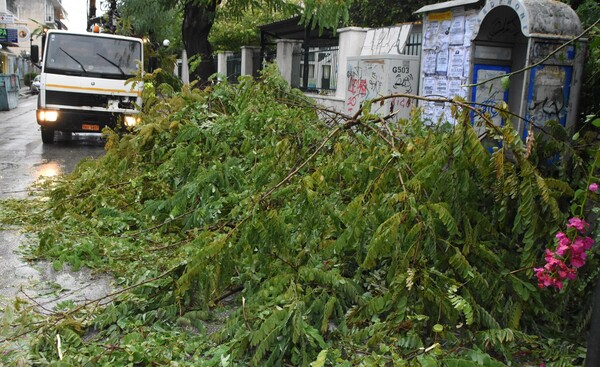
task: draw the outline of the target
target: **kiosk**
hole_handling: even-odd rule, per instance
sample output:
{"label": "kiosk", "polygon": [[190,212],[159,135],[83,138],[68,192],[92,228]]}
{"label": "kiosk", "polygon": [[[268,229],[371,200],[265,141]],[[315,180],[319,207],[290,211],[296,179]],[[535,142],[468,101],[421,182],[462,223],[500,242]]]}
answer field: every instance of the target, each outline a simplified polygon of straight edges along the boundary
{"label": "kiosk", "polygon": [[[485,3],[478,0],[456,0],[443,3],[426,6],[416,12],[423,14],[424,33],[421,90],[421,95],[434,95],[451,98],[457,94],[472,101],[494,106],[504,100],[512,113],[521,117],[511,120],[524,140],[531,128],[542,129],[551,119],[568,128],[575,125],[585,50],[585,40],[580,38],[583,31],[581,23],[576,14],[568,5],[554,0],[489,0]],[[447,107],[439,104],[423,104],[425,116],[440,118]],[[505,122],[490,108],[490,115],[494,123],[499,125]],[[500,81],[500,77],[511,72],[508,89]],[[467,90],[467,84],[476,85]]]}

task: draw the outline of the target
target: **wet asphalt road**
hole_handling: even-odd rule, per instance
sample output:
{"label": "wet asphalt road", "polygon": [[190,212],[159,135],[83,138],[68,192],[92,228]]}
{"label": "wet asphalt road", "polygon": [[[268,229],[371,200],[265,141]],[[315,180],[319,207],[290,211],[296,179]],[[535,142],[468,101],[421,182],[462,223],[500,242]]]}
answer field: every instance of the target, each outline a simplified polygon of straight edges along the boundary
{"label": "wet asphalt road", "polygon": [[[71,172],[83,157],[98,157],[104,154],[103,142],[99,134],[74,134],[68,139],[57,133],[55,145],[42,144],[40,130],[35,119],[37,96],[27,94],[20,97],[17,107],[8,111],[0,111],[0,199],[13,198],[26,198],[29,192],[29,188],[36,180]],[[32,297],[49,310],[58,302],[65,299],[78,300],[92,299],[102,296],[112,289],[109,277],[96,275],[86,270],[78,272],[63,271],[59,272],[53,271],[51,265],[45,262],[27,263],[18,255],[19,247],[35,240],[29,238],[17,228],[0,230],[0,315],[5,305],[10,303],[15,296],[22,298]]]}

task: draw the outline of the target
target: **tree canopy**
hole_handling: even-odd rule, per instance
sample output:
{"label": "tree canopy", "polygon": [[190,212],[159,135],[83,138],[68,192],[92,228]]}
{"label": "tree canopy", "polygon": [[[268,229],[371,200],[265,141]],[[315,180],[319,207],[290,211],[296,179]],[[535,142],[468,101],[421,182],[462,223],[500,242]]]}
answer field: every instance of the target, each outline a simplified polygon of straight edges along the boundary
{"label": "tree canopy", "polygon": [[[209,40],[212,28],[221,13],[225,16],[221,18],[226,22],[230,19],[242,19],[245,12],[255,11],[261,14],[272,14],[278,12],[282,14],[300,14],[300,7],[293,2],[281,0],[265,0],[261,1],[239,0],[230,1],[212,0],[160,0],[149,6],[147,0],[124,0],[122,6],[124,16],[132,19],[129,23],[140,28],[157,35],[159,31],[151,19],[156,19],[156,12],[158,8],[166,10],[181,14],[181,40],[189,58],[198,58],[198,67],[192,70],[192,78],[205,82],[215,72],[212,60],[213,46]],[[315,27],[321,27],[336,28],[342,22],[347,22],[349,16],[348,9],[353,0],[309,0],[302,3],[303,22]],[[242,37],[243,41],[249,38]]]}

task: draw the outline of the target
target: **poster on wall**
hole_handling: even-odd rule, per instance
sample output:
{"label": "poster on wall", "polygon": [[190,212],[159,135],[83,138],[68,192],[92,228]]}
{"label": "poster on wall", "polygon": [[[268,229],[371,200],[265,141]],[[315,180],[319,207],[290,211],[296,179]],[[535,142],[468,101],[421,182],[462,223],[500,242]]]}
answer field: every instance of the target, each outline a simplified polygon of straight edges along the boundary
{"label": "poster on wall", "polygon": [[437,54],[434,50],[424,50],[423,53],[423,59],[422,72],[427,75],[434,74],[436,70],[436,66]]}
{"label": "poster on wall", "polygon": [[450,36],[450,45],[463,45],[464,41],[465,27],[465,15],[458,15],[453,18],[449,32]]}
{"label": "poster on wall", "polygon": [[461,78],[459,79],[450,79],[448,83],[448,90],[449,98],[459,97],[465,99],[467,98],[467,93],[468,87],[464,86],[466,85],[466,79]]}
{"label": "poster on wall", "polygon": [[571,66],[538,65],[531,70],[527,104],[527,119],[528,123],[523,132],[523,139],[526,139],[530,125],[528,124],[533,124],[538,127],[542,127],[550,121],[556,121],[565,127],[568,109],[567,102],[569,98],[572,70]]}
{"label": "poster on wall", "polygon": [[446,74],[448,70],[449,56],[449,52],[448,48],[443,48],[437,53],[436,62],[436,66],[435,70],[437,74]]}
{"label": "poster on wall", "polygon": [[427,96],[431,96],[434,94],[435,82],[435,77],[431,76],[427,76],[423,78],[423,91],[422,95]]}
{"label": "poster on wall", "polygon": [[[473,84],[483,83],[472,88],[472,100],[476,103],[475,107],[488,116],[494,125],[501,126],[503,121],[495,106],[503,102],[508,102],[508,91],[503,88],[500,77],[510,73],[510,67],[506,66],[491,65],[475,64],[474,69]],[[485,132],[485,124],[480,117],[472,113],[472,121],[479,136]]]}
{"label": "poster on wall", "polygon": [[450,57],[449,58],[449,65],[447,73],[448,77],[452,77],[456,78],[458,77],[462,77],[464,73],[465,59],[465,49],[461,47],[451,47],[449,53]]}
{"label": "poster on wall", "polygon": [[477,11],[468,11],[465,15],[464,41],[463,45],[466,47],[470,47],[471,41],[479,26],[479,20]]}
{"label": "poster on wall", "polygon": [[[424,31],[421,71],[421,93],[426,96],[438,96],[444,98],[451,98],[458,96],[467,99],[467,88],[463,87],[470,76],[470,41],[478,26],[478,12],[474,10],[465,11],[464,7],[456,7],[451,10],[427,13],[424,19],[423,27]],[[449,113],[449,107],[447,103],[421,103],[424,115],[434,120],[442,117],[451,123],[454,123]]]}

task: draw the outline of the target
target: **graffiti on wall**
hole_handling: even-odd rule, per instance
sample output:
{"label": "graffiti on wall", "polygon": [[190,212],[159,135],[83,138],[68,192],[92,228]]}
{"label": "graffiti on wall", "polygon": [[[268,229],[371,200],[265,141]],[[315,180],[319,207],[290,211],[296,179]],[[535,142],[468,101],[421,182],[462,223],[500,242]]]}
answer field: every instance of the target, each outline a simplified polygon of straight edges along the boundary
{"label": "graffiti on wall", "polygon": [[405,24],[405,25],[390,27],[371,29],[366,34],[361,53],[362,56],[371,55],[398,55],[402,54],[412,27],[412,24]]}
{"label": "graffiti on wall", "polygon": [[347,73],[348,83],[346,102],[346,110],[351,113],[355,113],[359,109],[362,102],[384,95],[382,88],[384,83],[383,60],[371,60],[370,62],[354,63],[348,63],[349,69]]}
{"label": "graffiti on wall", "polygon": [[[495,107],[502,102],[507,102],[508,92],[503,87],[500,79],[495,79],[510,72],[510,68],[506,66],[484,65],[475,65],[474,72],[474,78],[473,82],[476,83],[483,81],[487,82],[474,88],[473,91],[473,99],[476,103],[476,108],[490,118],[495,125],[500,126],[502,123],[502,119]],[[480,119],[473,116],[475,130],[481,135],[485,130],[485,125],[477,123]]]}
{"label": "graffiti on wall", "polygon": [[567,108],[566,102],[569,96],[571,67],[567,66],[560,66],[542,65],[533,69],[531,77],[527,116],[529,122],[537,126],[543,126],[549,121],[555,121],[560,123],[564,126],[566,122]]}
{"label": "graffiti on wall", "polygon": [[[417,77],[415,74],[419,71],[412,69],[410,61],[406,60],[402,61],[399,60],[391,66],[392,79],[393,83],[391,86],[391,94],[417,94]],[[405,96],[400,97],[396,97],[390,100],[388,112],[393,114],[396,110],[409,111],[413,104],[413,99]],[[405,113],[402,117],[407,117]]]}
{"label": "graffiti on wall", "polygon": [[562,43],[545,42],[534,42],[531,49],[532,64],[544,60],[544,63],[550,64],[573,65],[575,56],[575,46],[572,45],[564,47]]}
{"label": "graffiti on wall", "polygon": [[494,19],[495,25],[493,28],[496,37],[508,33],[512,32],[513,27],[520,28],[524,35],[529,35],[529,18],[523,0],[494,0],[492,1],[487,1],[479,14],[479,23],[481,24],[488,13],[497,7],[502,6],[507,6],[512,8],[516,14],[516,17],[511,14],[509,18],[498,19]]}
{"label": "graffiti on wall", "polygon": [[[350,114],[356,113],[365,101],[384,96],[389,96],[397,94],[418,94],[418,74],[419,70],[418,57],[414,56],[388,56],[380,58],[373,58],[365,57],[354,59],[349,59],[347,73],[347,87],[345,101],[345,110]],[[397,96],[388,99],[381,103],[371,106],[371,113],[383,115],[395,114],[399,117],[407,118],[414,103],[412,99],[407,96]]]}
{"label": "graffiti on wall", "polygon": [[488,29],[488,33],[483,37],[489,40],[494,40],[501,39],[507,37],[516,37],[521,34],[519,17],[516,14],[510,17],[503,17],[493,18],[491,23]]}

